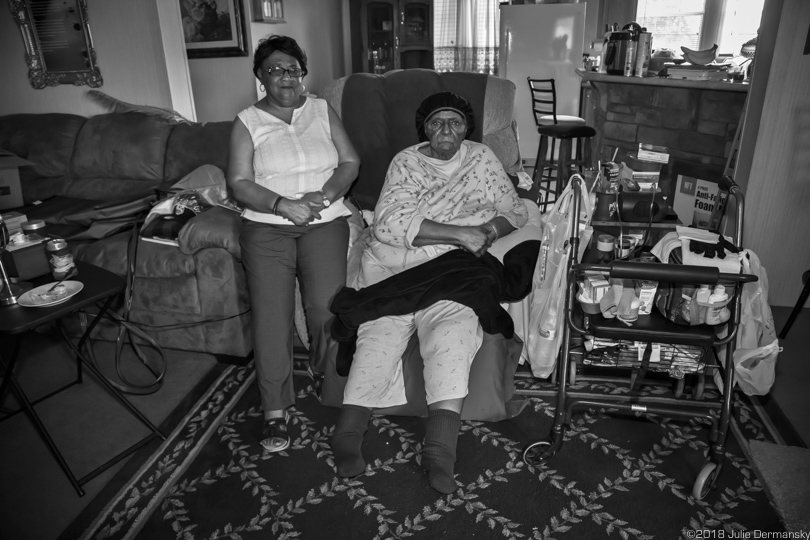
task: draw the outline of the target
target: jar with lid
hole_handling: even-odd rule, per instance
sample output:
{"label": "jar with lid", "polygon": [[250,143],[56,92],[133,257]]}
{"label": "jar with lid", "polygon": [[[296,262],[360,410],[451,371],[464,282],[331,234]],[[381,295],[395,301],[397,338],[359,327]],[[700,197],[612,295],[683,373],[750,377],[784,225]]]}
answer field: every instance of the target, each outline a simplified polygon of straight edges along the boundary
{"label": "jar with lid", "polygon": [[47,254],[52,273],[54,279],[59,280],[63,279],[75,268],[75,264],[73,256],[69,250],[67,242],[63,239],[53,239],[46,243]]}
{"label": "jar with lid", "polygon": [[592,243],[583,261],[584,263],[601,264],[608,264],[614,259],[613,255],[614,249],[614,237],[609,234],[599,234]]}
{"label": "jar with lid", "polygon": [[23,235],[25,235],[25,241],[39,241],[44,240],[47,235],[47,227],[44,220],[31,220],[21,224],[20,228]]}

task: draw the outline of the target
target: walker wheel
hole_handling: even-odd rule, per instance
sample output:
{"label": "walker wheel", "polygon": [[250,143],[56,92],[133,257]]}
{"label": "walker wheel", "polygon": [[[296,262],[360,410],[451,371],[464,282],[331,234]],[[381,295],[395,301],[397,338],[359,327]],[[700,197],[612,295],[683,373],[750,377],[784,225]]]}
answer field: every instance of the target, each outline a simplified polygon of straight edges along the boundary
{"label": "walker wheel", "polygon": [[708,493],[715,481],[717,474],[717,464],[713,462],[709,462],[704,465],[697,478],[693,487],[692,494],[695,499],[702,500]]}
{"label": "walker wheel", "polygon": [[577,363],[571,359],[569,359],[569,384],[572,385],[576,384],[577,368]]}
{"label": "walker wheel", "polygon": [[523,462],[530,466],[538,466],[545,463],[555,456],[556,452],[557,451],[547,452],[551,445],[549,441],[542,440],[529,444],[524,450],[522,456]]}

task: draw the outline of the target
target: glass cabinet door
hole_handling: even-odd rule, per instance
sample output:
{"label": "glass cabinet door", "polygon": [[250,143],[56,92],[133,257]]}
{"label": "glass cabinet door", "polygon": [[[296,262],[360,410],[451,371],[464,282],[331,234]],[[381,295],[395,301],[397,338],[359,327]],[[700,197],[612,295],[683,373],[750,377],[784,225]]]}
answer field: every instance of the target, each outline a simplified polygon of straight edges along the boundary
{"label": "glass cabinet door", "polygon": [[367,7],[367,13],[368,73],[383,73],[395,69],[395,49],[396,45],[395,36],[395,4],[384,2],[368,2]]}
{"label": "glass cabinet door", "polygon": [[411,46],[431,46],[430,29],[430,5],[425,2],[414,1],[416,2],[405,2],[402,14],[402,44],[404,47]]}

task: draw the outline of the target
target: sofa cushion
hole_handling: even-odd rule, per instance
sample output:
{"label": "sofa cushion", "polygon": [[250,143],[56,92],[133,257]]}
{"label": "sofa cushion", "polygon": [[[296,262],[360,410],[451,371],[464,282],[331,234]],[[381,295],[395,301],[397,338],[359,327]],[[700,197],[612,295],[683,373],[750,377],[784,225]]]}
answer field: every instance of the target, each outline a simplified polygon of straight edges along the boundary
{"label": "sofa cushion", "polygon": [[46,114],[17,114],[0,117],[0,148],[8,150],[21,157],[32,161],[36,165],[21,167],[20,176],[23,181],[23,190],[25,194],[25,180],[38,177],[54,177],[68,175],[76,138],[87,118],[71,114],[50,113]]}
{"label": "sofa cushion", "polygon": [[229,142],[232,126],[232,122],[214,122],[203,124],[196,123],[188,124],[176,124],[169,138],[164,169],[164,181],[177,181],[200,166],[208,164],[213,165],[223,170],[227,170]]}
{"label": "sofa cushion", "polygon": [[116,114],[105,114],[88,118],[77,137],[70,173],[76,178],[91,179],[98,179],[94,186],[99,190],[92,198],[98,199],[115,196],[121,188],[119,179],[128,179],[142,182],[147,189],[157,187],[163,180],[164,160],[170,133],[176,124],[158,117],[135,112]]}

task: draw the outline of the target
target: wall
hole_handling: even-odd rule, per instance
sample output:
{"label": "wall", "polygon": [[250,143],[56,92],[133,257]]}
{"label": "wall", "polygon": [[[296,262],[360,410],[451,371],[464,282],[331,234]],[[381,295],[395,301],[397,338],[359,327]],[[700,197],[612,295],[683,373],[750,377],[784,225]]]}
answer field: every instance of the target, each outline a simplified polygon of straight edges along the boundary
{"label": "wall", "polygon": [[288,35],[296,39],[307,55],[310,74],[303,80],[309,92],[316,92],[331,80],[345,75],[343,43],[343,24],[342,3],[338,0],[289,0],[283,4],[285,23],[270,24],[251,21],[251,1],[244,2],[248,25],[250,57],[195,59],[188,60],[198,120],[202,122],[232,120],[240,110],[256,102],[264,95],[258,92],[256,79],[252,75],[253,53],[260,39],[272,34]]}
{"label": "wall", "polygon": [[810,86],[810,56],[802,54],[810,29],[810,3],[805,0],[784,0],[759,127],[746,193],[747,201],[745,228],[745,244],[758,254],[768,272],[771,305],[794,306],[802,287],[801,274],[810,267],[810,182],[808,178],[810,163],[810,97],[806,89]]}
{"label": "wall", "polygon": [[[172,104],[163,46],[155,2],[160,0],[134,2],[130,0],[88,0],[89,23],[97,55],[98,64],[104,83],[98,90],[125,102],[169,108]],[[62,85],[36,90],[29,83],[22,37],[6,2],[0,4],[0,71],[3,75],[3,81],[0,85],[0,114],[62,112],[91,116],[105,111],[85,97],[88,86]]]}

